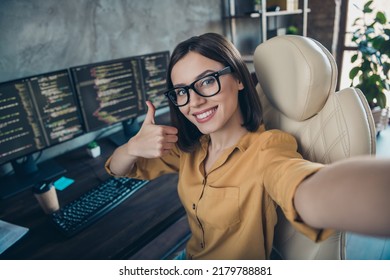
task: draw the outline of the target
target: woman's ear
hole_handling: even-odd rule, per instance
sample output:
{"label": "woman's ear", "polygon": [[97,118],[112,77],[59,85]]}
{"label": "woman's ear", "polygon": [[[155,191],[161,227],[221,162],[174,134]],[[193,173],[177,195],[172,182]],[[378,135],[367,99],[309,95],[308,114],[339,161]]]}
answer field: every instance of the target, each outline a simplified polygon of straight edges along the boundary
{"label": "woman's ear", "polygon": [[243,83],[239,80],[237,80],[238,82],[238,88],[239,90],[243,90],[244,88],[244,87]]}

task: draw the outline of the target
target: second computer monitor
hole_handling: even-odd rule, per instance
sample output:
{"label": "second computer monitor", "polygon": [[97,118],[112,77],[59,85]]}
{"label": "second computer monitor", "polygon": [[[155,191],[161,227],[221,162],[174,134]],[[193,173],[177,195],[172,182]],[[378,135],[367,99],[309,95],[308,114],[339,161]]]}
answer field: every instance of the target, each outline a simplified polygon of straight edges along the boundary
{"label": "second computer monitor", "polygon": [[83,133],[79,112],[74,94],[72,88],[69,75],[67,70],[61,70],[21,79],[0,83],[0,164],[19,158],[74,138]]}
{"label": "second computer monitor", "polygon": [[71,70],[80,103],[86,130],[91,131],[99,129],[121,122],[123,123],[145,113],[146,112],[145,101],[150,99],[156,107],[159,108],[167,106],[167,101],[162,93],[165,87],[166,73],[169,57],[169,51],[156,53],[114,60],[80,66],[72,67]]}
{"label": "second computer monitor", "polygon": [[66,171],[53,160],[37,163],[37,158],[32,157],[34,153],[75,138],[83,133],[81,118],[68,70],[66,69],[0,83],[0,165],[11,163],[14,172],[1,176],[0,193],[0,198],[5,198],[46,180],[51,180]]}

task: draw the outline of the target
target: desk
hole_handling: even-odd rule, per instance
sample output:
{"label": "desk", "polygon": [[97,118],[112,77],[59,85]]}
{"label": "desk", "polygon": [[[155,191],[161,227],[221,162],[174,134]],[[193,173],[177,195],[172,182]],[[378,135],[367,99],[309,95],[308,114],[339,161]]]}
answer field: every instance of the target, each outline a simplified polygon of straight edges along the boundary
{"label": "desk", "polygon": [[[7,199],[0,201],[0,219],[31,229],[24,237],[1,255],[0,259],[129,259],[178,220],[185,215],[177,194],[177,175],[166,175],[152,181],[119,206],[97,222],[72,238],[66,238],[55,230],[47,216],[42,211],[32,194],[29,190]],[[64,205],[79,196],[86,191],[109,177],[104,168],[105,161],[116,147],[107,140],[99,140],[102,150],[102,155],[94,159],[89,157],[83,147],[54,159],[68,170],[66,176],[76,181],[66,189],[57,192],[60,204]]]}

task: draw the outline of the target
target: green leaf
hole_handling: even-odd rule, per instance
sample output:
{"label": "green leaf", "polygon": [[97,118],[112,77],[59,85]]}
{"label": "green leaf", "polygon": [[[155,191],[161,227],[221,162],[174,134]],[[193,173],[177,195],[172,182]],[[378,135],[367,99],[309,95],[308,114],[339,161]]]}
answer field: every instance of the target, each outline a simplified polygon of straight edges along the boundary
{"label": "green leaf", "polygon": [[382,48],[382,46],[385,42],[386,41],[384,37],[379,35],[377,36],[376,37],[372,39],[372,46],[376,49],[378,50]]}
{"label": "green leaf", "polygon": [[386,62],[384,62],[382,66],[383,67],[383,71],[385,76],[389,76],[388,75],[390,68],[390,63]]}
{"label": "green leaf", "polygon": [[364,8],[363,12],[366,13],[371,13],[373,10],[370,8]]}
{"label": "green leaf", "polygon": [[349,73],[349,77],[352,81],[354,79],[360,70],[360,67],[354,67],[354,69],[353,67]]}
{"label": "green leaf", "polygon": [[355,87],[359,88],[362,91],[366,98],[368,102],[369,103],[373,103],[373,99],[375,98],[375,95],[371,92],[369,88],[363,87],[365,86],[360,84]]}
{"label": "green leaf", "polygon": [[375,29],[373,27],[369,27],[369,29],[368,27],[365,33],[367,35],[372,34],[370,33],[375,33]]}
{"label": "green leaf", "polygon": [[384,93],[380,92],[379,91],[377,97],[376,95],[377,103],[382,109],[386,107],[386,95]]}
{"label": "green leaf", "polygon": [[87,147],[90,149],[92,149],[96,147],[98,147],[98,145],[96,141],[91,141],[93,142],[88,143]]}
{"label": "green leaf", "polygon": [[362,35],[359,31],[355,31],[353,34],[352,38],[352,42],[358,43],[357,41],[361,39]]}
{"label": "green leaf", "polygon": [[383,82],[382,81],[381,77],[377,74],[374,74],[370,76],[372,85],[379,85]]}
{"label": "green leaf", "polygon": [[365,3],[367,4],[364,5],[364,9],[369,9],[371,4],[373,3],[373,0],[371,0]]}
{"label": "green leaf", "polygon": [[358,54],[356,54],[352,56],[351,59],[351,63],[354,63],[357,59],[358,58]]}
{"label": "green leaf", "polygon": [[370,73],[368,72],[372,71],[371,65],[371,61],[365,60],[364,60],[361,65],[360,68],[360,70],[364,73]]}
{"label": "green leaf", "polygon": [[389,60],[390,54],[390,39],[384,39],[384,40],[378,49],[382,54],[387,56]]}
{"label": "green leaf", "polygon": [[387,19],[386,18],[385,14],[383,12],[379,11],[378,11],[376,15],[376,16],[375,20],[381,24],[386,24]]}
{"label": "green leaf", "polygon": [[368,46],[366,47],[361,49],[362,52],[367,54],[370,55],[374,55],[377,51],[374,47],[370,47]]}
{"label": "green leaf", "polygon": [[359,17],[357,18],[353,21],[352,26],[355,26],[359,24],[359,21],[363,20],[363,18]]}

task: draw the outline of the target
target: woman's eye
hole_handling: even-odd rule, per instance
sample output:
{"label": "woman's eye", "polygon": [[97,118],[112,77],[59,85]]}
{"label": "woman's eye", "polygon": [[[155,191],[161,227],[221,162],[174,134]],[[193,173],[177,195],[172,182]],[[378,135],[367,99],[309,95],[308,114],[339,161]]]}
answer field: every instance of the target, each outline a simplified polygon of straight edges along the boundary
{"label": "woman's eye", "polygon": [[185,89],[177,89],[176,91],[176,95],[178,96],[182,96],[187,94],[186,93]]}
{"label": "woman's eye", "polygon": [[212,85],[215,81],[215,78],[213,77],[208,77],[206,78],[201,81],[201,85],[202,87],[204,86],[208,86]]}

